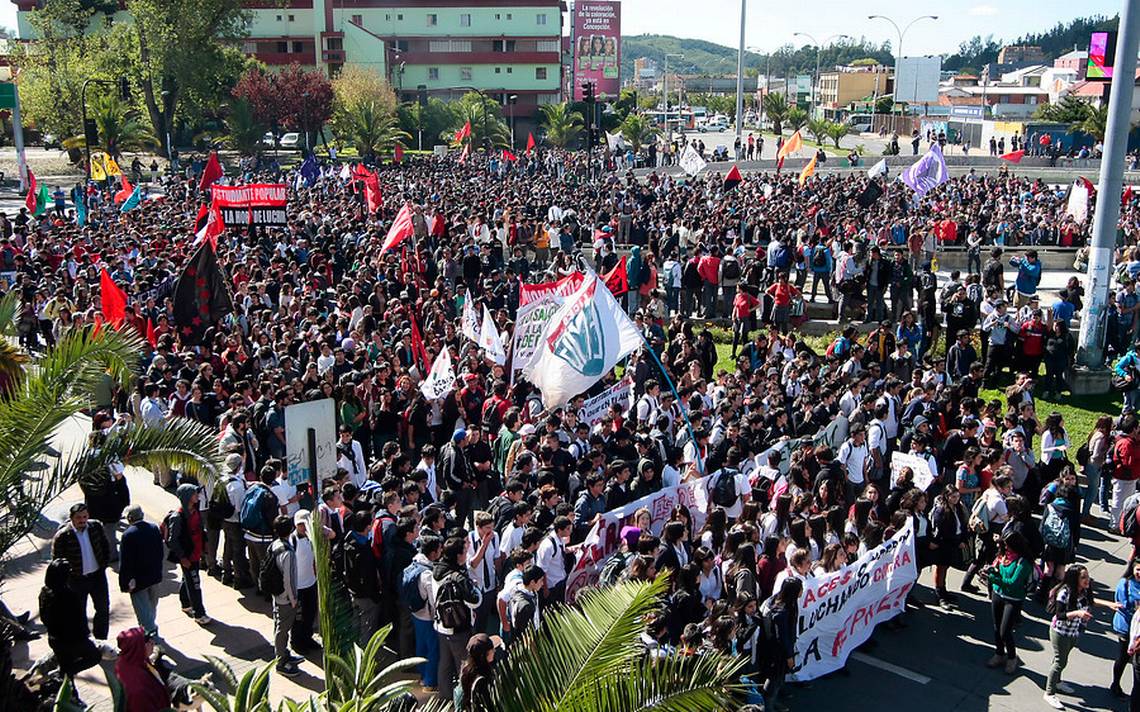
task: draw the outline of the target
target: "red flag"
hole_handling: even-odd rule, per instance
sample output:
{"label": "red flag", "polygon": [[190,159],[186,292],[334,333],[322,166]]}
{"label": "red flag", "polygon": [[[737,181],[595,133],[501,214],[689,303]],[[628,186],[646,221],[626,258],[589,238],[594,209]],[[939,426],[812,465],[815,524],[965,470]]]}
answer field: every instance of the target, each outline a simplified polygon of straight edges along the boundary
{"label": "red flag", "polygon": [[1132,186],[1128,184],[1125,188],[1122,194],[1121,206],[1125,207],[1132,201],[1134,194]]}
{"label": "red flag", "polygon": [[377,175],[373,173],[369,177],[364,180],[366,201],[369,212],[375,212],[382,206],[382,195]]}
{"label": "red flag", "polygon": [[133,192],[133,187],[130,183],[125,174],[120,174],[121,182],[121,188],[114,196],[114,201],[116,204],[121,203],[128,199]]}
{"label": "red flag", "polygon": [[36,178],[30,168],[27,169],[28,181],[28,191],[25,200],[25,205],[29,213],[34,214],[38,206],[37,201],[37,197],[38,187]]}
{"label": "red flag", "polygon": [[421,373],[427,374],[429,362],[426,351],[417,322],[417,319],[413,316],[411,320],[411,345],[414,360],[420,365]]}
{"label": "red flag", "polygon": [[219,161],[217,151],[212,151],[209,156],[207,163],[202,174],[199,186],[199,190],[205,192],[215,182],[225,174]]}
{"label": "red flag", "polygon": [[103,318],[101,314],[95,314],[93,321],[94,321],[94,324],[91,335],[93,338],[97,336],[101,330],[103,323]]}
{"label": "red flag", "polygon": [[628,292],[629,288],[626,256],[622,256],[618,264],[609,272],[601,277],[615,298]]}
{"label": "red flag", "polygon": [[101,304],[101,311],[103,318],[113,326],[117,327],[125,319],[125,310],[127,299],[125,292],[118,287],[104,268],[101,272],[100,298]]}
{"label": "red flag", "polygon": [[192,230],[192,232],[196,235],[206,226],[209,216],[209,206],[203,203],[199,208]]}
{"label": "red flag", "polygon": [[397,143],[394,148],[394,161],[399,164],[402,160],[404,154],[404,150],[401,144]]}
{"label": "red flag", "polygon": [[465,145],[463,150],[458,161],[461,164],[465,163],[469,153],[470,148],[470,144]]}
{"label": "red flag", "polygon": [[1096,188],[1088,179],[1083,176],[1079,176],[1076,180],[1081,182],[1083,186],[1087,189],[1090,197],[1096,194]]}
{"label": "red flag", "polygon": [[737,187],[742,180],[742,176],[737,166],[733,164],[733,166],[725,178],[723,184],[723,190],[727,192]]}
{"label": "red flag", "polygon": [[1025,156],[1025,150],[1018,150],[1007,153],[1001,155],[1000,158],[1016,164]]}
{"label": "red flag", "polygon": [[152,348],[157,348],[157,336],[155,328],[151,319],[148,316],[146,328],[146,339]]}
{"label": "red flag", "polygon": [[507,149],[503,149],[502,154],[503,159],[507,161],[514,162],[518,160],[516,155]]}
{"label": "red flag", "polygon": [[402,241],[414,233],[414,229],[412,221],[412,212],[410,204],[405,204],[400,210],[388,232],[382,246],[382,252],[393,249],[400,245]]}
{"label": "red flag", "polygon": [[205,222],[196,234],[196,238],[195,245],[204,240],[210,242],[215,251],[217,246],[217,237],[224,232],[225,226],[220,211],[215,205],[211,204],[208,210]]}
{"label": "red flag", "polygon": [[532,133],[528,133],[528,138],[526,146],[526,154],[529,155],[533,151],[536,146],[536,143]]}
{"label": "red flag", "polygon": [[471,125],[469,120],[467,120],[462,128],[458,130],[455,135],[455,141],[458,143],[471,136]]}

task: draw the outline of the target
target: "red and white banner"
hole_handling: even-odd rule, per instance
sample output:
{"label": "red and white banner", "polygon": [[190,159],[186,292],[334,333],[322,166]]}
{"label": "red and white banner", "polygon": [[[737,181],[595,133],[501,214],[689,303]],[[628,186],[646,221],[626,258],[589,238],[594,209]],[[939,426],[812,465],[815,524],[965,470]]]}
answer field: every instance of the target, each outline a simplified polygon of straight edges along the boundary
{"label": "red and white banner", "polygon": [[547,323],[562,305],[566,298],[575,292],[582,285],[585,275],[579,271],[556,281],[538,284],[521,284],[519,294],[519,307],[516,315],[512,343],[512,381],[515,372],[520,371],[529,364]]}
{"label": "red and white banner", "polygon": [[287,184],[281,183],[275,184],[253,184],[230,186],[213,185],[211,188],[212,204],[220,210],[223,221],[227,227],[247,225],[264,226],[288,226],[287,210],[288,194]]}
{"label": "red and white banner", "polygon": [[811,577],[804,581],[804,590],[800,603],[793,680],[807,681],[842,668],[851,652],[869,638],[877,625],[904,612],[906,596],[918,578],[915,553],[915,534],[910,522],[905,527],[888,540],[838,571],[819,577]]}

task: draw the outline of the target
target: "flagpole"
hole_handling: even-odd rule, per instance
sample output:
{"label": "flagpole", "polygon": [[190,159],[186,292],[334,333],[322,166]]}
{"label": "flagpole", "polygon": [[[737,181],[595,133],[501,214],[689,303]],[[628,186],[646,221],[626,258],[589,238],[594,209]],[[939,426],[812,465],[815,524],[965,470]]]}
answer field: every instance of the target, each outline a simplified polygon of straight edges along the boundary
{"label": "flagpole", "polygon": [[675,385],[656,353],[651,346],[643,333],[641,333],[644,349],[650,354],[657,365],[663,377],[677,401],[679,407],[686,426],[692,439],[697,459],[698,468],[705,475],[712,474],[704,471],[704,462],[700,450],[700,446],[694,429]]}

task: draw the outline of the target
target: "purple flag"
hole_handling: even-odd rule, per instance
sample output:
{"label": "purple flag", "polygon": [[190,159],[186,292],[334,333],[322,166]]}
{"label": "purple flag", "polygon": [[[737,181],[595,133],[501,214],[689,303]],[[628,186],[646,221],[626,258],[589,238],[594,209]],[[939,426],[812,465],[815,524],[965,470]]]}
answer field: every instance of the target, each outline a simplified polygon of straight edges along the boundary
{"label": "purple flag", "polygon": [[949,179],[946,163],[940,147],[938,143],[934,143],[925,155],[900,175],[901,180],[915,191],[918,196],[922,196],[929,191]]}

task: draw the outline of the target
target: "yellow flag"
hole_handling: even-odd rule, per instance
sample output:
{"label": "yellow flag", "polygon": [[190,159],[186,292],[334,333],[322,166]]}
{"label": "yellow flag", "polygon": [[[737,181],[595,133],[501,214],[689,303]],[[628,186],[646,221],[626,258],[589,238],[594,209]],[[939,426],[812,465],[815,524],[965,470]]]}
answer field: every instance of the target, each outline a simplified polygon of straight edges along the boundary
{"label": "yellow flag", "polygon": [[104,154],[106,173],[110,176],[122,175],[122,171],[113,158],[108,154]]}
{"label": "yellow flag", "polygon": [[802,186],[809,177],[814,174],[818,155],[816,152],[812,157],[808,164],[802,170],[799,177],[799,184]]}
{"label": "yellow flag", "polygon": [[802,146],[802,138],[799,130],[797,130],[784,143],[778,153],[777,159],[782,159],[798,151]]}
{"label": "yellow flag", "polygon": [[99,181],[106,180],[107,176],[106,168],[103,160],[104,154],[100,152],[90,154],[90,172],[92,180]]}

